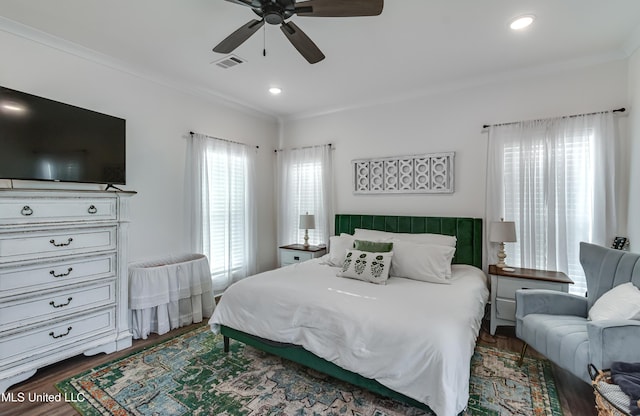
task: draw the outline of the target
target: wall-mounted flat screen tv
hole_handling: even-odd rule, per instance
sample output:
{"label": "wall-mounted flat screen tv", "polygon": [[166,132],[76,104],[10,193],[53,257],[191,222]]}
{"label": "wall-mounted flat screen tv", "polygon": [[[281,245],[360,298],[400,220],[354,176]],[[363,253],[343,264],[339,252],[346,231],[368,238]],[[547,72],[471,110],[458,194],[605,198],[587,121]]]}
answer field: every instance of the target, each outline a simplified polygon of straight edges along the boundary
{"label": "wall-mounted flat screen tv", "polygon": [[112,116],[3,87],[0,87],[0,179],[36,180],[70,182],[113,184],[125,185],[126,181],[125,170],[125,120]]}

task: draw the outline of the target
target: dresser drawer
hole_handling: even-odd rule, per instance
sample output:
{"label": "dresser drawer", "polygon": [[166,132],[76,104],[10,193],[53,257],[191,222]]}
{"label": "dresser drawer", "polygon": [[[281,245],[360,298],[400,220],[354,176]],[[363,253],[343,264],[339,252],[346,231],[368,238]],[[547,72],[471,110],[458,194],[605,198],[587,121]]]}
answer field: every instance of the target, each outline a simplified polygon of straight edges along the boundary
{"label": "dresser drawer", "polygon": [[62,261],[53,261],[17,267],[0,268],[0,300],[4,297],[18,295],[33,291],[40,291],[92,280],[115,277],[116,273],[116,254],[111,254],[97,256],[69,259]]}
{"label": "dresser drawer", "polygon": [[39,355],[50,354],[69,346],[94,337],[100,337],[110,332],[115,334],[115,307],[88,314],[72,317],[25,331],[3,336],[0,340],[0,368],[14,363],[19,360],[26,359],[34,359]]}
{"label": "dresser drawer", "polygon": [[31,224],[61,222],[80,221],[115,220],[117,217],[116,198],[58,198],[54,199],[46,198],[25,197],[23,198],[8,198],[0,200],[0,224],[22,224],[27,223]]}
{"label": "dresser drawer", "polygon": [[0,263],[7,262],[84,253],[116,249],[116,226],[111,227],[89,228],[78,228],[66,230],[44,231],[32,231],[20,233],[8,233],[0,235]]}
{"label": "dresser drawer", "polygon": [[502,276],[499,280],[497,291],[497,296],[501,298],[515,299],[515,291],[521,289],[546,289],[562,291],[564,286],[560,283],[545,281],[517,278],[511,278]]}
{"label": "dresser drawer", "polygon": [[7,302],[0,303],[0,330],[6,330],[39,322],[45,319],[55,319],[56,317],[93,308],[106,306],[115,302],[115,281],[105,282],[105,283],[67,289],[39,295],[34,297]]}
{"label": "dresser drawer", "polygon": [[313,252],[307,252],[295,250],[291,250],[281,249],[281,264],[285,265],[302,262],[303,261],[309,260],[313,258]]}

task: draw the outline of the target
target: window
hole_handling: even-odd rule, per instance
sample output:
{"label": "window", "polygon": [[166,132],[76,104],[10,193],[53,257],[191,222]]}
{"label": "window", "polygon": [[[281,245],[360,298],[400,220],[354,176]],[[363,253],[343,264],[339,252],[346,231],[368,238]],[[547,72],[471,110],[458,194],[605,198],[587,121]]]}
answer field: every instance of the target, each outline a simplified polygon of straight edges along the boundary
{"label": "window", "polygon": [[315,229],[309,229],[309,245],[327,244],[330,233],[330,223],[333,219],[332,210],[332,189],[331,146],[315,146],[306,148],[282,150],[278,152],[279,198],[279,245],[302,243],[305,230],[299,228],[299,216],[308,213],[314,215],[315,223]]}
{"label": "window", "polygon": [[502,217],[516,223],[517,243],[506,243],[507,263],[514,266],[561,271],[567,274],[576,284],[570,286],[570,292],[584,296],[587,288],[584,273],[579,260],[579,243],[583,241],[608,246],[615,232],[616,225],[614,185],[615,181],[615,155],[616,141],[613,131],[613,115],[606,113],[509,124],[490,128],[489,171],[487,190],[487,218],[491,221]]}
{"label": "window", "polygon": [[[594,214],[591,210],[594,184],[589,155],[592,151],[593,131],[584,131],[568,137],[560,143],[534,143],[529,146],[513,143],[505,145],[504,155],[505,204],[504,217],[516,222],[517,235],[529,234],[533,238],[519,238],[518,242],[505,245],[510,264],[536,268],[555,262],[562,262],[563,251],[566,250],[566,269],[575,284],[571,286],[572,292],[582,294],[586,292],[585,275],[579,262],[579,241],[592,241],[593,236],[591,222]],[[563,212],[568,217],[564,227],[554,217],[554,213]],[[566,240],[566,244],[557,245],[557,252],[548,249],[555,247],[548,239]],[[562,174],[554,174],[555,169],[563,169]],[[548,159],[554,160],[557,166],[552,166]],[[530,253],[529,260],[523,252]],[[558,259],[552,261],[549,257]]]}
{"label": "window", "polygon": [[205,232],[211,236],[205,241],[204,252],[209,253],[210,265],[214,285],[219,289],[224,289],[233,278],[242,271],[243,265],[247,262],[244,241],[249,224],[247,220],[247,212],[245,208],[245,194],[247,175],[247,158],[240,154],[232,155],[210,149],[208,158],[211,162],[206,172],[208,187],[208,200],[204,202],[208,208],[208,220],[205,224]]}
{"label": "window", "polygon": [[[291,166],[291,174],[289,177],[289,189],[296,189],[291,199],[294,209],[287,210],[288,222],[294,225],[291,230],[291,241],[298,242],[303,241],[305,230],[295,226],[299,220],[299,215],[308,213],[317,216],[318,209],[316,209],[318,202],[324,200],[323,190],[315,179],[322,177],[322,165],[320,161],[316,160],[301,163]],[[321,244],[326,242],[328,236],[324,235],[322,227],[308,230],[309,240],[309,244],[316,245]]]}
{"label": "window", "polygon": [[255,206],[253,202],[254,162],[254,151],[245,145],[194,134],[189,143],[187,157],[187,212],[189,236],[194,251],[205,254],[209,261],[214,291],[221,292],[233,282],[255,273]]}

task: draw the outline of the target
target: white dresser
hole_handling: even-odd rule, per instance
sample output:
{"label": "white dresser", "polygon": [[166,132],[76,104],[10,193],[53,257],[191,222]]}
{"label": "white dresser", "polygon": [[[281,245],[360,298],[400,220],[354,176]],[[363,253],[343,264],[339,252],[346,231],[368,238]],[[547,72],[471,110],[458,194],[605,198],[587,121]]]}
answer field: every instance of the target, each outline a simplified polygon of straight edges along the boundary
{"label": "white dresser", "polygon": [[102,352],[109,353],[131,346],[132,335],[130,331],[127,303],[127,262],[128,200],[136,192],[121,192],[0,189],[0,392],[32,375],[39,368],[81,353],[92,355]]}

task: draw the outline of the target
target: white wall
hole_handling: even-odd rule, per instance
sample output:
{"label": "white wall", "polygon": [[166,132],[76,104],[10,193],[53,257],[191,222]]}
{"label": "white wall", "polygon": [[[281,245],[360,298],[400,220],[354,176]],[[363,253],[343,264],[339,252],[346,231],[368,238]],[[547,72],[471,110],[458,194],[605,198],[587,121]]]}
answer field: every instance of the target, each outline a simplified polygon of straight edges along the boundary
{"label": "white wall", "polygon": [[[334,163],[337,213],[384,213],[402,215],[466,216],[484,217],[485,201],[487,134],[482,132],[482,125],[487,124],[542,118],[613,109],[627,104],[627,61],[615,61],[589,67],[510,80],[438,93],[319,116],[285,121],[281,141],[283,146],[298,146],[331,142],[335,144]],[[417,154],[455,150],[455,193],[447,195],[380,195],[374,196],[352,195],[351,159]],[[624,134],[626,116],[619,119]],[[625,198],[622,211],[627,212]],[[622,170],[627,162],[622,161]]]}
{"label": "white wall", "polygon": [[[262,270],[273,268],[276,262],[275,209],[273,186],[273,151],[278,141],[278,127],[276,119],[188,93],[62,50],[0,30],[0,49],[5,57],[0,68],[0,85],[120,117],[126,119],[127,149],[127,184],[124,189],[139,192],[131,201],[132,222],[130,236],[130,261],[186,251],[187,241],[183,228],[185,135],[191,130],[205,134],[260,146],[258,153],[258,194],[256,198],[259,207],[258,252],[258,268]],[[45,182],[32,183],[16,182],[13,186],[55,186]],[[97,189],[96,185],[74,185],[78,187]],[[6,180],[0,186],[8,186]]]}
{"label": "white wall", "polygon": [[[487,136],[480,127],[486,123],[496,123],[610,109],[640,103],[640,57],[638,51],[630,61],[616,61],[585,68],[518,78],[477,86],[444,91],[325,115],[284,121],[280,132],[274,119],[190,94],[28,39],[0,31],[0,48],[6,57],[0,66],[0,85],[88,108],[127,119],[127,189],[139,192],[132,202],[131,261],[182,250],[186,245],[182,225],[185,134],[190,130],[260,146],[258,161],[259,195],[258,265],[261,271],[275,266],[275,220],[273,147],[331,143],[335,144],[336,213],[375,213],[464,216],[484,216],[486,153]],[[351,160],[358,158],[426,153],[441,151],[456,151],[456,192],[451,195],[356,196],[351,193]],[[640,121],[632,116],[633,158],[640,162]],[[631,241],[640,241],[640,221],[632,216]],[[629,204],[630,212],[639,212],[640,197],[635,194]],[[634,87],[628,92],[627,70]],[[637,189],[640,179],[635,179],[630,189]],[[627,169],[627,161],[622,160],[621,169]],[[626,118],[620,118],[624,132]]]}
{"label": "white wall", "polygon": [[629,58],[629,102],[631,110],[629,121],[629,131],[631,146],[631,174],[629,192],[629,224],[628,233],[630,244],[630,250],[634,252],[640,252],[640,148],[640,49],[637,49],[633,55]]}

